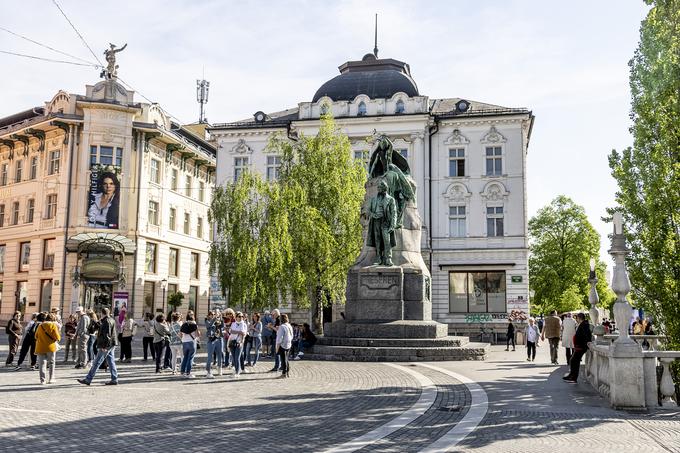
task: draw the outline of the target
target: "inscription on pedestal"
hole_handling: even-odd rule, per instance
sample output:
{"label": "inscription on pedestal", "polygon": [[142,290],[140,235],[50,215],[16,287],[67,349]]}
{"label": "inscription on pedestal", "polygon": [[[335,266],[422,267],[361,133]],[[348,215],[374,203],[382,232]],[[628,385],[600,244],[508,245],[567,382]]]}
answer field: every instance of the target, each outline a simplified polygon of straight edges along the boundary
{"label": "inscription on pedestal", "polygon": [[364,299],[401,299],[400,295],[401,285],[401,275],[371,274],[373,275],[360,275],[359,290],[359,298]]}

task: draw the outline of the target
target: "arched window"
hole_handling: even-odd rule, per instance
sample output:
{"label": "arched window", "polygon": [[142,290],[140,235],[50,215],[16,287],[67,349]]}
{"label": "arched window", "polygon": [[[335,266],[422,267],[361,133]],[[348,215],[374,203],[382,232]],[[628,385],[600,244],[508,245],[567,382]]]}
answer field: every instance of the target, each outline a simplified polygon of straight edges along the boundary
{"label": "arched window", "polygon": [[401,99],[397,101],[395,111],[396,114],[401,114],[405,112],[405,107],[404,103]]}
{"label": "arched window", "polygon": [[321,115],[325,115],[329,113],[328,112],[329,108],[327,103],[323,103],[320,108],[320,113]]}
{"label": "arched window", "polygon": [[361,101],[358,106],[358,111],[357,115],[360,116],[364,116],[367,114],[366,105],[363,101]]}

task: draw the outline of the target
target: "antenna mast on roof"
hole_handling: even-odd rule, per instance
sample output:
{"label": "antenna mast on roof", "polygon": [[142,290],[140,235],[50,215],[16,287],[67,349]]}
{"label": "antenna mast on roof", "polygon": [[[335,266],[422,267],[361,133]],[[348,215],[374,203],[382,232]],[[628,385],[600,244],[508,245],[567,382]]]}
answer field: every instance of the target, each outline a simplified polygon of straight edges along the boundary
{"label": "antenna mast on roof", "polygon": [[377,18],[378,16],[376,12],[375,17],[375,30],[374,43],[375,41],[373,52],[377,60],[378,56],[377,37]]}
{"label": "antenna mast on roof", "polygon": [[207,121],[204,115],[204,105],[208,103],[208,98],[210,82],[204,79],[196,81],[197,87],[197,101],[200,105],[200,110],[199,123],[206,123]]}

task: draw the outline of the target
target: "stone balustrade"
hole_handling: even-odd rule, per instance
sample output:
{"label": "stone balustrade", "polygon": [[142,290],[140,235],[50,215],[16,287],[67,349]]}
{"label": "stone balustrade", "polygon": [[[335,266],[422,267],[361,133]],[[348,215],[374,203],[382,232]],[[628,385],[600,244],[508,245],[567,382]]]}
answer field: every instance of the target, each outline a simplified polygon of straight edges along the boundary
{"label": "stone balustrade", "polygon": [[[625,349],[617,348],[615,341],[619,335],[603,335],[591,343],[586,358],[586,376],[591,385],[605,398],[609,400],[612,407],[619,409],[638,410],[651,410],[663,407],[677,407],[677,403],[673,398],[675,394],[675,386],[671,375],[670,366],[673,361],[680,360],[680,351],[669,351],[659,350],[659,343],[664,341],[665,337],[657,335],[633,335],[629,337],[636,342],[634,348],[630,347]],[[643,350],[640,345],[645,339],[650,345],[649,350]],[[660,380],[658,378],[657,369],[660,365],[662,370]]]}

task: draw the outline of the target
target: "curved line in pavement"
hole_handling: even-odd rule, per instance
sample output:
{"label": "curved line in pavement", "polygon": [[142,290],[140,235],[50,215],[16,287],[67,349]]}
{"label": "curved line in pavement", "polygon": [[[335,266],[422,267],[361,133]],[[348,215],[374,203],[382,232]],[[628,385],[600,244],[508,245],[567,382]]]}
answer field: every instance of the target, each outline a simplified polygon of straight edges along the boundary
{"label": "curved line in pavement", "polygon": [[384,363],[387,365],[409,374],[417,380],[421,387],[421,394],[418,400],[407,410],[397,417],[369,432],[355,439],[335,447],[328,449],[323,453],[339,453],[352,452],[362,448],[376,441],[385,437],[409,424],[422,415],[431,407],[435,400],[437,395],[437,389],[433,382],[425,376],[409,368],[402,366],[389,363]]}
{"label": "curved line in pavement", "polygon": [[418,365],[440,372],[456,379],[464,384],[471,394],[471,406],[464,418],[459,422],[450,430],[436,441],[420,451],[420,453],[432,453],[450,451],[476,428],[485,416],[488,409],[488,398],[486,393],[480,385],[468,378],[452,371],[437,366],[421,363]]}

